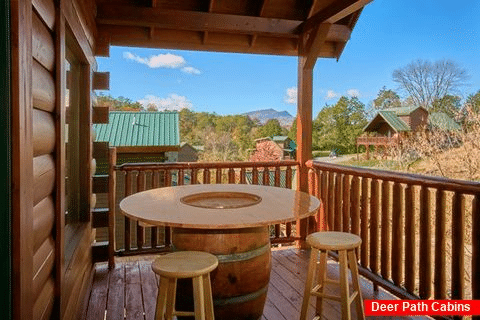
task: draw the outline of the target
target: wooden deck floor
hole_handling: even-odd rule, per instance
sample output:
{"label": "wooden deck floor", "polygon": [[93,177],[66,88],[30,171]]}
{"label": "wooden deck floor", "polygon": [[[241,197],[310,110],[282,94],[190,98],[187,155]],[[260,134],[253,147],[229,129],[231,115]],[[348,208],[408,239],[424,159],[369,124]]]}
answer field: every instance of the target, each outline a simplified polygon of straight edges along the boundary
{"label": "wooden deck floor", "polygon": [[[154,319],[156,297],[157,293],[157,280],[150,266],[155,256],[136,256],[132,257],[124,257],[116,259],[116,268],[109,272],[106,263],[96,264],[94,278],[88,304],[84,316],[87,320],[112,319],[121,319],[150,320]],[[284,249],[273,249],[272,256],[272,269],[270,283],[268,290],[266,303],[262,320],[291,320],[299,318],[308,263],[309,251],[290,248]],[[378,294],[374,295],[371,283],[367,279],[361,279],[363,299],[395,299],[395,297],[380,289]],[[323,319],[332,320],[341,319],[340,307],[339,303],[327,300],[324,306]],[[337,263],[329,260],[328,273],[329,278],[339,278]],[[314,314],[315,301],[312,297],[309,315],[311,320]],[[326,288],[334,294],[339,294],[338,290],[334,286]],[[408,317],[396,317],[396,319],[411,319]],[[354,307],[351,314],[355,315]]]}

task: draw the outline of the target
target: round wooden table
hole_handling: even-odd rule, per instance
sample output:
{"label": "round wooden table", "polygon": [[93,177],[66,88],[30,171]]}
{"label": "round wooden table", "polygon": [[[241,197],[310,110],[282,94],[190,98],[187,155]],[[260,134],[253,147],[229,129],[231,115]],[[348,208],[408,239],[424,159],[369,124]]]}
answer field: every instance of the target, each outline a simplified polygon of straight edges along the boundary
{"label": "round wooden table", "polygon": [[[148,224],[172,227],[172,243],[174,250],[185,250],[206,251],[216,255],[219,260],[219,267],[212,272],[212,287],[216,319],[259,319],[263,313],[271,267],[271,259],[269,225],[294,221],[315,214],[321,203],[317,198],[306,193],[284,188],[265,186],[237,184],[210,184],[208,185],[192,185],[161,188],[137,193],[127,197],[120,202],[120,208],[125,215]],[[181,296],[183,290],[178,290],[177,309],[182,310],[181,302],[189,300],[188,288]]]}

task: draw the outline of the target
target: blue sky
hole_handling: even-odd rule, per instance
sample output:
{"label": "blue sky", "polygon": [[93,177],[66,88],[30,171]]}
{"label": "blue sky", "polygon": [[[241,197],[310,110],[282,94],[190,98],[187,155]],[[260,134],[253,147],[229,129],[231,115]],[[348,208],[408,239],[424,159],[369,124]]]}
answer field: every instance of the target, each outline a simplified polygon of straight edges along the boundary
{"label": "blue sky", "polygon": [[[418,59],[437,60],[446,58],[453,60],[470,73],[469,85],[463,88],[464,96],[480,91],[480,0],[404,0],[400,1],[384,0],[373,0],[364,10],[339,61],[332,59],[318,59],[314,72],[313,117],[327,104],[334,104],[341,95],[355,95],[366,104],[370,104],[382,87],[398,89],[391,76],[394,70]],[[110,47],[110,58],[98,58],[98,71],[110,71],[110,91],[101,92],[115,97],[123,96],[145,104],[154,103],[161,109],[173,109],[188,107],[195,111],[215,112],[219,114],[234,114],[270,108],[296,115],[297,58],[264,55],[234,54],[118,47]]]}

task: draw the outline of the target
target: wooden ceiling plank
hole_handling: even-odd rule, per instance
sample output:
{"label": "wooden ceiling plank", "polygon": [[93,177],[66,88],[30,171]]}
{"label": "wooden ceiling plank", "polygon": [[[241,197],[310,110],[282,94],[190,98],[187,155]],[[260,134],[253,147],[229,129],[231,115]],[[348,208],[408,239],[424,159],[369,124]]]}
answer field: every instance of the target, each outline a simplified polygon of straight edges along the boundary
{"label": "wooden ceiling plank", "polygon": [[243,16],[189,11],[173,10],[165,10],[158,8],[105,5],[98,6],[97,24],[122,25],[153,27],[167,29],[188,30],[195,31],[226,32],[251,34],[253,33],[284,36],[291,36],[296,37],[296,30],[303,21],[279,19],[274,19],[261,17]]}
{"label": "wooden ceiling plank", "polygon": [[311,17],[303,23],[298,27],[298,32],[307,32],[317,25],[323,23],[330,23],[332,24],[361,9],[373,0],[344,0],[342,1],[336,1],[324,9],[318,12]]}

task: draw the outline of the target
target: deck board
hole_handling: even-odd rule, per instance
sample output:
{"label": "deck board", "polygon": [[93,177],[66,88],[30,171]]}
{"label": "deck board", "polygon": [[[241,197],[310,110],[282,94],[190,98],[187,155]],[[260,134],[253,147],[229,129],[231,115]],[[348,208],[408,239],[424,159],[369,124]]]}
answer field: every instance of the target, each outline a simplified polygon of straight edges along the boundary
{"label": "deck board", "polygon": [[[100,263],[95,266],[95,273],[87,309],[84,316],[86,320],[109,319],[116,320],[129,319],[152,320],[154,319],[158,279],[151,269],[151,263],[155,257],[154,255],[116,258],[116,267],[112,270],[108,271],[106,263]],[[275,248],[272,252],[272,269],[266,304],[261,320],[285,320],[298,319],[301,308],[308,265],[309,251],[290,248]],[[362,294],[364,299],[395,299],[395,297],[381,289],[374,295],[372,283],[361,277]],[[325,300],[322,319],[333,320],[341,318],[341,308],[338,302]],[[336,262],[329,260],[327,270],[328,277],[338,279],[339,275]],[[315,311],[315,298],[311,298],[308,318],[313,318]],[[325,289],[332,294],[339,294],[337,287],[329,284]],[[355,320],[355,310],[352,304],[352,314]],[[396,317],[396,319],[412,319],[409,317]]]}

